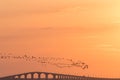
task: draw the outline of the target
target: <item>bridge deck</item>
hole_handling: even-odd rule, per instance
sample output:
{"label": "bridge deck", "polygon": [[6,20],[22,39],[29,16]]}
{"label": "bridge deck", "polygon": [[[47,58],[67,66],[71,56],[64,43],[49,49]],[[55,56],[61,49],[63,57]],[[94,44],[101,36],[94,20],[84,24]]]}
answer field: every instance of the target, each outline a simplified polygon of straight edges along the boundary
{"label": "bridge deck", "polygon": [[[64,74],[50,73],[46,72],[28,72],[30,73],[26,73],[14,75],[1,78],[0,79],[1,80],[120,80],[120,78],[99,78],[91,77],[79,76]],[[37,78],[35,78],[35,75],[37,75]],[[41,76],[44,75],[44,78]],[[51,76],[53,77],[50,77]]]}

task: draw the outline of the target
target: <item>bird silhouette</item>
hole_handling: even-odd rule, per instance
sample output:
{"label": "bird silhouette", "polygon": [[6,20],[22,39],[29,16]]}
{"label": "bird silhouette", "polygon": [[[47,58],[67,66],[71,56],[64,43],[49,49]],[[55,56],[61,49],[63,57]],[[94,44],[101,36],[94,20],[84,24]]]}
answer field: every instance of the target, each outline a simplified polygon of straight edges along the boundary
{"label": "bird silhouette", "polygon": [[48,64],[53,65],[59,68],[62,68],[69,67],[67,68],[72,67],[81,67],[84,71],[84,69],[88,69],[88,65],[86,63],[79,61],[76,62],[72,59],[60,58],[59,56],[58,58],[54,57],[45,57],[41,56],[43,57],[39,56],[38,57],[31,55],[31,56],[26,54],[21,56],[19,54],[18,56],[10,54],[6,55],[8,54],[4,54],[0,53],[0,59],[17,59],[18,61],[18,59],[27,61],[31,61],[29,62],[33,61],[43,64]]}

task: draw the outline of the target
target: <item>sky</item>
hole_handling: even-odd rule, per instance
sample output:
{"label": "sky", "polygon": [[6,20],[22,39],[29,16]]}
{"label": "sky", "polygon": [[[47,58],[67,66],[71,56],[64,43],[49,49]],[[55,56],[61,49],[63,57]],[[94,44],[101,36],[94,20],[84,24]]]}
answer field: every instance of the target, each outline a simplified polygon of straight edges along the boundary
{"label": "sky", "polygon": [[14,55],[24,55],[24,54],[37,56],[54,57],[59,57],[70,58],[83,61],[89,65],[89,67],[87,70],[83,70],[80,68],[58,68],[54,66],[47,65],[43,65],[33,62],[27,62],[23,60],[1,60],[0,58],[0,76],[4,76],[12,74],[27,72],[36,71],[42,71],[62,73],[91,76],[102,77],[120,77],[120,68],[119,70],[120,64],[120,40],[119,36],[120,32],[120,10],[119,12],[120,6],[120,1],[118,0],[62,0],[8,0],[3,0],[1,1],[0,2],[0,53],[11,53]]}

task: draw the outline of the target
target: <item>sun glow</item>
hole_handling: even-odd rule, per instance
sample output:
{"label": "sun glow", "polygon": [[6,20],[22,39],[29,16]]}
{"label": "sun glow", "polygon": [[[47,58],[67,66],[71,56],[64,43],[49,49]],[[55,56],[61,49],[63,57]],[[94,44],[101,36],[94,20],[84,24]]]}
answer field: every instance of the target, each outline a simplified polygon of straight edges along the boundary
{"label": "sun glow", "polygon": [[[102,73],[106,77],[105,73],[113,73],[112,77],[115,77],[114,73],[120,73],[120,68],[119,70],[120,64],[120,36],[120,4],[120,0],[33,0],[1,0],[0,3],[0,52],[10,52],[23,55],[25,53],[26,53],[37,56],[49,56],[71,58],[80,59],[90,64],[90,68],[88,72],[87,71],[85,72],[91,75]],[[23,71],[23,70],[19,68],[24,68],[24,70],[33,70],[33,67],[29,67],[27,66],[32,66],[32,64],[24,66],[20,64],[15,63],[16,67],[14,68],[10,63],[6,64],[3,64],[1,60],[0,62],[0,66],[1,74],[8,74],[8,72],[11,72]],[[65,69],[55,69],[51,67],[43,67],[43,70],[54,71],[64,72],[67,70]],[[78,73],[82,74],[81,73],[80,69],[72,69],[70,71],[68,67],[68,71],[75,72],[79,71]],[[34,67],[34,71],[40,68],[42,69],[41,65],[37,65],[38,67],[39,68]],[[111,62],[115,63],[111,66]],[[119,68],[112,68],[114,67],[118,66],[117,67]],[[9,66],[12,70],[10,71]]]}
{"label": "sun glow", "polygon": [[118,2],[114,3],[114,6],[113,4],[109,10],[109,14],[108,14],[112,19],[113,22],[111,23],[114,23],[118,25],[120,25],[120,4],[119,6],[120,2],[120,1],[116,1]]}

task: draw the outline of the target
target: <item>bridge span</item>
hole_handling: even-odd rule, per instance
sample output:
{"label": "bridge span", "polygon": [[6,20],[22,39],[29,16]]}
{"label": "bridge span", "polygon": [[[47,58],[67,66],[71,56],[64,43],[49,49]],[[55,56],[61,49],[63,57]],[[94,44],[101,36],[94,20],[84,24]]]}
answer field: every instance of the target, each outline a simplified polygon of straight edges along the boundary
{"label": "bridge span", "polygon": [[120,78],[100,78],[92,77],[78,76],[74,75],[62,74],[53,73],[43,72],[27,72],[29,73],[25,73],[13,75],[4,77],[1,77],[0,80],[120,80]]}

